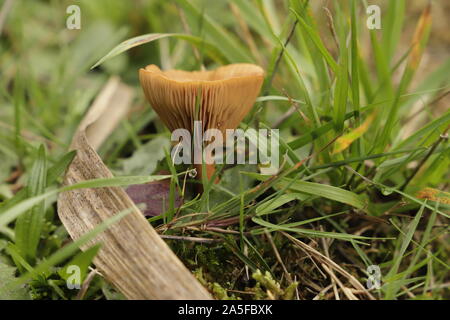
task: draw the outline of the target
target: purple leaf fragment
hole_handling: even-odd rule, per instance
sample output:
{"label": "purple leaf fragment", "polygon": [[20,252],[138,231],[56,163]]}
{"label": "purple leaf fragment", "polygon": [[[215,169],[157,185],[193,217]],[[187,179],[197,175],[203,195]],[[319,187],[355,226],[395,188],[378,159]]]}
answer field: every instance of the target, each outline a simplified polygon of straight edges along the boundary
{"label": "purple leaf fragment", "polygon": [[[131,185],[125,189],[126,192],[136,205],[144,204],[144,208],[141,210],[145,216],[156,216],[164,214],[169,209],[170,185],[170,180],[166,180],[156,181],[144,184],[135,185]],[[183,200],[175,189],[175,199],[174,204],[175,208],[179,207],[183,204]]]}

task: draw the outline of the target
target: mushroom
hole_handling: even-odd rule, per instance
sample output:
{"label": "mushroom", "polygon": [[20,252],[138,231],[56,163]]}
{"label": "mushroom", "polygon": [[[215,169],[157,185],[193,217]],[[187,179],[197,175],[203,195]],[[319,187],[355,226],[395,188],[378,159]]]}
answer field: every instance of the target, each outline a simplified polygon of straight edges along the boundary
{"label": "mushroom", "polygon": [[[227,129],[235,129],[251,109],[260,91],[264,77],[264,72],[261,67],[251,64],[231,64],[209,71],[189,71],[175,70],[161,71],[157,66],[151,65],[140,69],[139,74],[142,87],[148,101],[166,126],[172,131],[180,128],[187,129],[192,136],[194,132],[194,120],[201,121],[203,133],[209,129],[218,129],[224,138]],[[214,161],[205,161],[207,178],[211,179],[215,170]],[[202,164],[194,164],[198,179],[202,180]]]}

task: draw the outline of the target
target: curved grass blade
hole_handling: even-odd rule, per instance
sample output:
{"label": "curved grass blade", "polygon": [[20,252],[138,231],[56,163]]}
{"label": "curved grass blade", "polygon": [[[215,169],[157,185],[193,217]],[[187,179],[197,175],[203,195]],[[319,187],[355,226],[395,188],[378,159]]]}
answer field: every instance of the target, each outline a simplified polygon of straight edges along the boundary
{"label": "curved grass blade", "polygon": [[[28,261],[34,261],[41,234],[45,221],[45,203],[38,203],[18,219],[15,226],[15,243],[21,255]],[[41,145],[39,149],[37,158],[33,165],[28,183],[27,192],[28,196],[35,196],[43,193],[46,187],[47,167],[46,153],[43,145]]]}
{"label": "curved grass blade", "polygon": [[286,184],[290,184],[289,189],[309,194],[323,197],[332,200],[350,205],[359,209],[363,209],[366,205],[361,196],[358,195],[350,191],[336,187],[328,185],[304,181],[293,181],[293,179],[285,178],[278,184],[282,187]]}
{"label": "curved grass blade", "polygon": [[[355,240],[368,240],[373,238],[342,233],[332,232],[319,231],[310,229],[304,229],[300,228],[288,227],[284,225],[278,225],[268,222],[256,217],[252,217],[252,221],[262,226],[269,228],[274,231],[279,230],[285,231],[292,232],[308,236],[326,238],[333,238],[346,241]],[[361,241],[356,241],[359,242]]]}
{"label": "curved grass blade", "polygon": [[91,70],[95,68],[107,60],[112,58],[130,49],[140,45],[164,38],[173,37],[180,39],[185,40],[195,45],[201,45],[207,54],[213,59],[219,62],[224,63],[228,61],[217,48],[211,44],[206,42],[202,39],[198,37],[190,35],[185,34],[173,33],[151,33],[139,36],[126,40],[118,45],[91,67]]}

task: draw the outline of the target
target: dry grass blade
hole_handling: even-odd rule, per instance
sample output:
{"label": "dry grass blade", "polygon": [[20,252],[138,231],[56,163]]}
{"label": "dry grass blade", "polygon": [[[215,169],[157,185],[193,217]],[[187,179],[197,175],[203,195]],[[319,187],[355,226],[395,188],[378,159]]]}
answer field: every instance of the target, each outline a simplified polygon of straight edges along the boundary
{"label": "dry grass blade", "polygon": [[[323,265],[327,266],[348,279],[351,285],[352,284],[355,289],[360,290],[371,300],[376,300],[373,296],[358,280],[332,260],[321,253],[315,249],[299,240],[284,232],[280,232],[298,246],[317,260]],[[346,294],[349,292],[343,292]]]}
{"label": "dry grass blade", "polygon": [[429,35],[430,30],[432,21],[431,10],[431,3],[429,3],[422,13],[422,14],[416,27],[412,42],[412,49],[410,59],[408,66],[411,69],[415,71],[419,65],[427,39]]}
{"label": "dry grass blade", "polygon": [[324,270],[328,273],[335,283],[337,283],[345,295],[349,300],[359,300],[352,292],[349,288],[345,287],[339,279],[330,268],[327,267],[326,264],[322,263],[321,265]]}
{"label": "dry grass blade", "polygon": [[[129,208],[134,209],[131,213],[92,240],[82,248],[84,250],[98,242],[103,244],[94,262],[105,278],[112,283],[129,299],[211,299],[210,295],[186,268],[154,230],[122,188],[112,187],[91,189],[81,189],[60,193],[58,201],[58,214],[72,238],[77,239],[94,228],[98,224],[117,213]],[[134,94],[132,90],[121,83],[117,78],[113,78],[106,85],[81,123],[72,142],[71,148],[77,150],[77,155],[67,171],[64,180],[65,186],[91,179],[113,177],[111,173],[102,161],[92,144],[97,148],[110,133],[125,114],[131,104]]]}

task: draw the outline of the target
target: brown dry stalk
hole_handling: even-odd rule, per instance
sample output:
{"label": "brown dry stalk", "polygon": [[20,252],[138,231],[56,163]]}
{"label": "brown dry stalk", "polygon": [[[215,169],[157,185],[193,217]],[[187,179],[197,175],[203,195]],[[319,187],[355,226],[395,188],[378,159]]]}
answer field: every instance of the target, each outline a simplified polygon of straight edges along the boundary
{"label": "brown dry stalk", "polygon": [[[128,299],[211,299],[210,295],[175,255],[148,222],[122,188],[116,187],[73,190],[61,193],[58,200],[58,215],[72,238],[76,240],[102,222],[118,213],[131,208],[132,212],[114,224],[82,247],[84,250],[99,242],[103,245],[94,260],[96,266],[108,281],[115,285]],[[93,147],[99,147],[120,120],[127,112],[135,93],[116,78],[112,78],[106,85],[86,115],[72,141],[71,149],[77,150],[77,155],[67,171],[64,180],[64,186],[92,179],[113,177]]]}
{"label": "brown dry stalk", "polygon": [[298,246],[304,251],[310,253],[312,257],[322,264],[324,264],[338,273],[347,278],[350,283],[355,289],[360,290],[371,300],[376,300],[371,293],[353,276],[337,264],[332,260],[321,253],[315,249],[285,232],[280,232]]}

